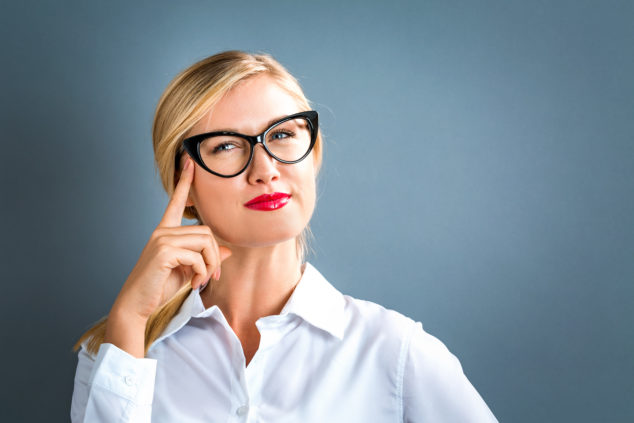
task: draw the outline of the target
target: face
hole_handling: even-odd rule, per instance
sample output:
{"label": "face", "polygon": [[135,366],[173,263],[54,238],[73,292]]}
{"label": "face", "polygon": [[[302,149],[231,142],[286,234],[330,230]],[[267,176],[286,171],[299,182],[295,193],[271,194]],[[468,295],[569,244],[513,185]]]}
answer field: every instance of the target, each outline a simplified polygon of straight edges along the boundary
{"label": "face", "polygon": [[[226,244],[247,247],[258,247],[271,245],[290,240],[298,236],[308,223],[314,210],[316,197],[315,182],[315,166],[312,152],[301,162],[293,164],[280,163],[267,154],[262,145],[256,145],[251,163],[243,173],[231,178],[224,178],[211,174],[196,164],[188,205],[194,205],[203,223],[209,226],[220,241]],[[268,75],[260,75],[243,81],[233,88],[190,130],[187,136],[213,131],[226,130],[254,136],[264,131],[270,121],[302,111],[292,96],[284,90]],[[246,207],[245,204],[261,194],[282,193],[290,195],[288,202],[281,208],[265,211]]]}

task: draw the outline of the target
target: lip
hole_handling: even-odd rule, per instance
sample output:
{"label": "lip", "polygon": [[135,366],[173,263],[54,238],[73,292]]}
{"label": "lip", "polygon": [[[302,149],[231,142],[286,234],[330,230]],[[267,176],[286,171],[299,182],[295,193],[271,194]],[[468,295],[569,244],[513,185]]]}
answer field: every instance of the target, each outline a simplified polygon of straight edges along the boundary
{"label": "lip", "polygon": [[275,210],[285,206],[289,201],[292,195],[288,194],[279,192],[275,192],[270,194],[264,194],[254,198],[244,204],[245,207],[256,210],[261,210],[266,211]]}

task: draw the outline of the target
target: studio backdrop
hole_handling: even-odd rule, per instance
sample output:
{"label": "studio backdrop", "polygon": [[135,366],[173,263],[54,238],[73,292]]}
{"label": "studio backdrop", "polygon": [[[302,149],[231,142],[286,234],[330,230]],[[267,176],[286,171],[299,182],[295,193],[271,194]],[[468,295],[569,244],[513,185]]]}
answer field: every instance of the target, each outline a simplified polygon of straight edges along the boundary
{"label": "studio backdrop", "polygon": [[486,1],[308,2],[124,1],[4,2],[0,7],[2,162],[2,267],[5,271],[2,301],[2,421],[68,421],[77,356],[70,349],[84,331],[107,313],[168,203],[153,164],[151,125],[158,98],[175,74],[203,57],[228,49],[270,53],[296,76],[319,114],[325,143],[316,210],[311,223],[315,237],[308,259],[343,293],[378,303],[418,320],[459,358],[467,376],[501,422],[634,422],[634,77],[634,3],[625,1]]}

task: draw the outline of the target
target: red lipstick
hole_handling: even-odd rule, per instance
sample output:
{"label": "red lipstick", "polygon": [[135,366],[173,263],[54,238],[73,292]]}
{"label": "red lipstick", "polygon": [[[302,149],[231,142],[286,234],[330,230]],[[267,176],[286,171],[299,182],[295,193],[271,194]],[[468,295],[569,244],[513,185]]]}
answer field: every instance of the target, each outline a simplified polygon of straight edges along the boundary
{"label": "red lipstick", "polygon": [[278,209],[286,205],[290,199],[291,195],[279,192],[275,192],[271,194],[264,194],[254,198],[244,204],[244,206],[254,210],[270,211]]}

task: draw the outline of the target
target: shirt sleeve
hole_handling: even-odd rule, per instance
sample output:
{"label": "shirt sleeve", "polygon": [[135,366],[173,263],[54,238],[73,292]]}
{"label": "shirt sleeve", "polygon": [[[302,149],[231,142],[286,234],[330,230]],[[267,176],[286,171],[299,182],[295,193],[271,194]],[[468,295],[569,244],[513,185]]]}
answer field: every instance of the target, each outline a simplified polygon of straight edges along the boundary
{"label": "shirt sleeve", "polygon": [[96,356],[89,354],[83,345],[78,354],[78,363],[76,371],[71,407],[71,419],[72,423],[87,422],[150,422],[156,370],[156,359],[142,358],[137,358],[109,343],[102,343]]}
{"label": "shirt sleeve", "polygon": [[415,322],[408,344],[405,349],[402,395],[403,403],[403,422],[408,423],[433,422],[498,422],[479,394],[466,377],[459,361],[446,347],[441,341],[424,331],[421,322]]}

